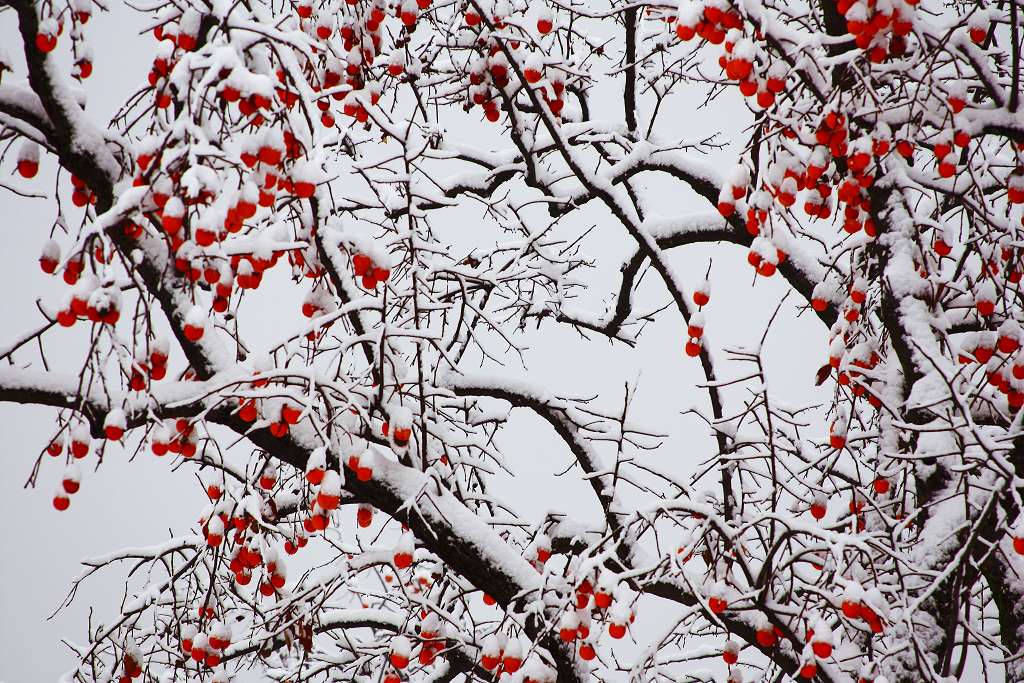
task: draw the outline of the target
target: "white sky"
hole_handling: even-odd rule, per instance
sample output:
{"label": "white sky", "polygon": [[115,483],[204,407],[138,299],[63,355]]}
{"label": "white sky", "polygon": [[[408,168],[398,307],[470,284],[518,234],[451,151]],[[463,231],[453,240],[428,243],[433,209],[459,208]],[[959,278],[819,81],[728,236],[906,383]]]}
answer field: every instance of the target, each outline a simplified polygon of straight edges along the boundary
{"label": "white sky", "polygon": [[[56,513],[49,503],[61,469],[45,461],[39,490],[22,489],[34,459],[52,434],[54,410],[0,404],[0,432],[4,440],[4,476],[0,477],[0,535],[5,551],[0,569],[0,682],[54,681],[73,661],[60,639],[83,642],[90,605],[98,620],[111,616],[123,591],[124,572],[116,568],[88,581],[70,608],[46,622],[80,570],[80,559],[130,545],[149,545],[167,538],[170,529],[181,532],[191,524],[203,502],[191,468],[170,474],[170,460],[159,460],[146,451],[129,464],[129,453],[111,450],[98,473],[85,469],[82,488],[68,513]],[[693,385],[701,379],[698,362],[684,355],[685,330],[678,315],[669,311],[647,329],[635,350],[600,339],[585,344],[572,330],[547,326],[520,339],[531,348],[527,376],[555,392],[599,396],[601,406],[619,407],[625,381],[638,384],[634,420],[671,435],[662,449],[649,457],[661,468],[685,474],[712,451],[707,431],[695,418],[683,419],[679,413],[691,405],[706,406],[706,396]],[[672,255],[683,283],[692,288],[702,279],[709,255],[715,255],[707,333],[713,347],[755,344],[785,288],[779,277],[753,286],[744,251],[734,247],[695,247]],[[45,201],[19,199],[0,189],[0,232],[7,256],[0,277],[0,347],[40,320],[34,300],[59,301],[64,283],[39,272],[36,259],[53,219],[53,207]],[[569,477],[554,478],[567,465],[567,452],[540,420],[519,412],[501,442],[518,475],[494,488],[528,519],[537,519],[550,509],[559,509],[581,520],[596,515],[589,487]],[[146,77],[153,41],[135,36],[134,16],[116,3],[116,17],[98,13],[86,30],[95,53],[95,72],[88,85],[91,112],[100,122]],[[815,372],[825,358],[825,328],[809,316],[793,319],[798,298],[792,295],[766,346],[771,389],[791,405],[826,401],[826,389],[810,390]],[[590,292],[595,309],[617,289],[618,267],[633,249],[622,228],[589,207],[576,220],[600,225],[587,243],[587,251],[602,263]],[[742,127],[747,118],[735,99],[724,99],[705,112],[665,111],[661,134],[695,139],[721,128],[728,139],[743,140]],[[261,294],[272,306],[245,322],[256,341],[266,340],[279,321],[268,311],[284,310],[286,316],[296,315],[300,293],[270,283]],[[54,333],[48,348],[54,365],[72,370],[84,355],[81,329]],[[704,200],[666,184],[660,209],[665,215],[712,209]],[[458,212],[446,226],[460,242],[478,238],[478,224]],[[666,291],[649,276],[636,300],[648,309],[666,301]],[[0,43],[11,50],[16,40],[11,12],[0,14]],[[44,156],[38,186],[52,184],[54,160]],[[612,108],[608,117],[620,118],[620,99],[611,91],[599,98]],[[716,154],[713,160],[725,169],[734,162],[735,146]],[[660,620],[654,618],[638,631],[649,635]],[[722,364],[719,375],[728,376],[740,369]],[[5,163],[0,173],[7,180],[13,164]]]}

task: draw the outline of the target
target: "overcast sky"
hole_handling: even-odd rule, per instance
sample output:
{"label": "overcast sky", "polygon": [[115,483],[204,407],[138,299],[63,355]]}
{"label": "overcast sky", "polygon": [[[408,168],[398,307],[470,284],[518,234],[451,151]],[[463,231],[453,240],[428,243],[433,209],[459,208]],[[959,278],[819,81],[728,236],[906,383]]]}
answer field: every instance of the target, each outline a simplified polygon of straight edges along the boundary
{"label": "overcast sky", "polygon": [[[71,606],[47,621],[81,570],[80,559],[130,545],[150,545],[189,528],[204,502],[190,467],[171,473],[172,462],[143,452],[130,463],[131,450],[107,449],[107,460],[97,472],[85,470],[82,488],[65,514],[54,512],[50,501],[62,468],[46,460],[38,490],[23,489],[34,459],[53,433],[54,410],[0,404],[4,452],[4,476],[0,477],[0,515],[4,556],[0,563],[0,682],[54,681],[74,663],[61,641],[83,642],[91,608],[96,619],[107,619],[117,608],[125,580],[125,567],[111,569],[86,583]],[[662,449],[648,457],[659,467],[685,474],[713,451],[707,429],[698,420],[679,415],[691,405],[706,406],[706,395],[694,387],[701,379],[698,362],[683,354],[685,329],[678,315],[666,310],[632,349],[600,339],[585,343],[574,331],[549,326],[520,338],[529,347],[527,377],[558,393],[597,397],[598,404],[617,409],[627,382],[637,386],[634,420],[670,435]],[[41,320],[34,301],[58,302],[65,289],[61,280],[41,274],[36,261],[55,214],[48,201],[19,199],[0,189],[0,223],[6,259],[0,274],[0,348]],[[672,256],[684,284],[690,289],[702,279],[710,256],[714,255],[713,292],[707,327],[713,349],[756,343],[785,289],[779,277],[753,285],[743,250],[732,247],[695,247]],[[501,442],[517,473],[494,489],[530,520],[556,508],[584,521],[596,513],[589,487],[570,477],[554,476],[568,465],[567,453],[543,423],[519,412]],[[95,73],[88,84],[89,110],[97,121],[106,121],[119,102],[146,78],[153,41],[137,37],[137,17],[115,2],[115,16],[97,14],[86,31],[95,52]],[[824,401],[823,389],[811,390],[814,374],[825,358],[825,329],[810,316],[794,317],[799,298],[791,296],[765,348],[772,391],[793,405]],[[620,227],[597,210],[587,209],[576,220],[598,224],[585,248],[600,263],[588,301],[597,311],[617,287],[618,267],[633,248]],[[738,140],[747,117],[735,99],[725,99],[702,112],[681,109],[663,114],[673,125],[674,136],[695,139],[721,128],[728,140]],[[281,316],[296,317],[300,295],[272,281],[260,291],[266,305],[244,321],[256,348],[269,339]],[[48,334],[48,360],[56,367],[73,372],[84,359],[83,328]],[[661,211],[666,215],[712,209],[702,199],[666,184]],[[443,227],[457,241],[493,240],[466,211],[453,213]],[[651,308],[668,300],[665,290],[648,275],[637,301]],[[10,11],[0,15],[0,45],[14,47],[17,39]],[[738,147],[731,145],[710,157],[723,169],[733,164]],[[54,160],[44,157],[37,187],[52,187]],[[618,119],[620,98],[610,91],[602,99]],[[5,161],[0,173],[7,180],[14,165]],[[721,375],[737,374],[742,368],[722,366]],[[511,360],[510,372],[522,373]]]}

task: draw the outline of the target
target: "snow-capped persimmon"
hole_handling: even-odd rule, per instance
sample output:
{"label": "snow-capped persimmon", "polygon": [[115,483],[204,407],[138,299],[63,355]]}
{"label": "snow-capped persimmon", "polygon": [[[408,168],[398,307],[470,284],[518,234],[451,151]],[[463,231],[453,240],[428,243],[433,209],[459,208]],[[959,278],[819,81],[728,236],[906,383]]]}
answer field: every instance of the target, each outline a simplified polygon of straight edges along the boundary
{"label": "snow-capped persimmon", "polygon": [[311,455],[307,462],[306,466],[305,477],[308,483],[314,486],[319,486],[322,482],[326,473],[326,453],[324,449],[317,449]]}
{"label": "snow-capped persimmon", "polygon": [[124,434],[127,426],[126,417],[123,410],[119,408],[115,408],[108,413],[104,421],[104,434],[107,439],[111,441],[120,441]]}
{"label": "snow-capped persimmon", "polygon": [[53,51],[57,45],[57,36],[59,32],[59,26],[57,21],[51,17],[39,23],[39,31],[35,37],[35,47],[42,53],[48,53]]}
{"label": "snow-capped persimmon", "polygon": [[523,662],[521,647],[517,639],[511,639],[504,647],[501,664],[502,670],[509,673],[516,673],[520,668]]}
{"label": "snow-capped persimmon", "polygon": [[413,557],[414,541],[410,535],[405,534],[395,549],[393,555],[393,563],[397,568],[402,569],[410,567],[413,561]]}
{"label": "snow-capped persimmon", "polygon": [[276,486],[278,479],[278,471],[276,466],[271,462],[266,465],[259,476],[258,481],[260,488],[267,490],[271,490]]}
{"label": "snow-capped persimmon", "polygon": [[184,336],[191,342],[198,342],[204,335],[207,322],[207,318],[205,312],[197,306],[193,306],[189,310],[182,328]]}
{"label": "snow-capped persimmon", "polygon": [[17,165],[18,172],[23,178],[30,179],[35,177],[39,169],[39,146],[33,141],[24,141],[18,150]]}
{"label": "snow-capped persimmon", "polygon": [[48,274],[52,274],[56,272],[61,255],[60,247],[55,240],[51,239],[44,244],[39,260],[40,266],[43,271]]}
{"label": "snow-capped persimmon", "polygon": [[390,653],[389,657],[391,665],[397,669],[402,670],[406,668],[410,661],[412,646],[407,638],[400,636],[395,638],[391,642]]}
{"label": "snow-capped persimmon", "polygon": [[341,488],[341,481],[337,471],[330,470],[324,475],[317,494],[317,502],[320,507],[325,510],[333,510],[337,508],[340,500]]}

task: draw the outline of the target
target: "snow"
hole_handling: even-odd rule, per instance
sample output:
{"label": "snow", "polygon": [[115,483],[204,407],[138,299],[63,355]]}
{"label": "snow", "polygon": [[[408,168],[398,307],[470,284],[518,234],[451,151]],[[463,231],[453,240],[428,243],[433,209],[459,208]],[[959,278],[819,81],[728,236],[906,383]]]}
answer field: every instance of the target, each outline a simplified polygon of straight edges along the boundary
{"label": "snow", "polygon": [[[714,675],[689,661],[719,653],[695,634],[725,626],[765,625],[770,614],[795,632],[806,614],[844,655],[821,668],[835,681],[850,679],[861,650],[842,647],[847,627],[832,619],[841,594],[862,597],[895,627],[876,641],[885,667],[912,643],[899,628],[920,628],[926,648],[938,642],[929,602],[970,550],[958,540],[977,527],[969,511],[984,508],[1016,480],[1009,450],[1021,420],[991,381],[1004,357],[963,367],[955,356],[983,335],[1020,336],[1014,296],[993,276],[1004,248],[1017,247],[1018,210],[999,205],[1015,161],[983,136],[1024,127],[999,101],[1002,84],[988,65],[1005,40],[982,51],[965,36],[952,12],[911,14],[915,35],[949,46],[933,77],[907,61],[872,66],[841,37],[807,30],[784,9],[751,2],[738,9],[770,42],[732,28],[733,57],[754,61],[757,74],[787,81],[787,90],[753,139],[746,129],[722,151],[680,127],[675,92],[656,121],[649,102],[666,87],[650,55],[684,55],[664,7],[639,10],[638,126],[622,123],[620,44],[583,55],[534,30],[538,13],[578,32],[578,44],[601,45],[621,13],[584,7],[566,24],[567,9],[487,2],[483,22],[509,21],[485,36],[531,35],[536,49],[477,51],[460,9],[434,5],[400,47],[386,24],[379,53],[312,36],[317,25],[356,25],[327,10],[304,22],[266,6],[217,3],[209,45],[176,54],[167,40],[153,52],[176,63],[169,80],[179,88],[180,104],[146,121],[144,141],[118,141],[137,155],[165,148],[152,186],[132,187],[105,125],[92,124],[53,56],[41,60],[61,120],[50,122],[37,98],[21,85],[0,85],[0,123],[46,148],[47,127],[63,128],[113,190],[112,207],[97,216],[62,213],[42,254],[88,263],[80,283],[51,296],[124,309],[120,324],[66,332],[90,340],[89,353],[26,366],[32,333],[12,345],[0,378],[4,398],[60,407],[59,432],[89,442],[85,418],[128,427],[153,426],[149,441],[166,444],[178,433],[162,415],[184,416],[201,448],[193,464],[213,469],[226,492],[204,511],[210,532],[225,531],[217,514],[252,516],[251,545],[293,578],[278,598],[251,603],[221,586],[221,567],[197,534],[98,563],[142,559],[147,586],[126,596],[125,607],[178,620],[173,601],[200,592],[250,615],[230,652],[245,657],[301,620],[315,629],[360,628],[352,646],[317,635],[317,657],[347,674],[388,650],[375,629],[413,634],[423,609],[468,653],[508,638],[507,652],[527,651],[521,679],[547,680],[566,653],[534,641],[538,632],[577,622],[572,592],[585,575],[617,593],[611,615],[642,642],[609,650],[636,676]],[[896,153],[873,161],[877,239],[781,208],[772,193],[797,194],[805,161],[832,183],[845,165],[811,142],[832,77],[840,66],[921,81],[917,100],[881,93],[883,114],[855,79],[848,98],[826,99],[849,116],[850,151],[862,152],[919,122],[916,142],[970,132],[969,172],[938,180],[932,162],[907,164]],[[699,361],[677,353],[687,323],[729,336],[730,327],[749,327],[789,289],[782,276],[748,281],[711,240],[745,245],[784,274],[845,313],[849,288],[868,297],[857,320],[839,319],[824,340],[782,335],[799,371],[775,375],[772,343],[753,333],[723,347],[706,338]],[[239,197],[255,202],[271,168],[240,169],[240,155],[267,145],[283,150],[285,124],[314,154],[272,172],[318,184],[312,202],[285,195],[221,243],[170,249],[154,225],[130,245],[117,235],[121,223],[151,212],[153,192],[170,194],[164,215],[194,214],[213,227]],[[546,65],[545,80],[478,133],[479,110],[440,114],[432,99],[492,91],[447,78],[464,67],[456,59],[472,61],[471,70]],[[318,77],[327,52],[331,70],[402,63],[417,92],[381,77],[378,104],[348,83],[332,90],[367,109],[367,124],[317,125]],[[294,264],[267,271],[267,288],[233,295],[227,312],[211,312],[211,288],[174,275],[175,255],[230,279],[231,256],[244,276],[285,251]],[[343,497],[325,541],[310,541],[329,557],[285,559],[274,545],[299,537],[311,494],[302,473],[326,469],[320,492]],[[502,619],[396,577],[392,587],[372,583],[398,549],[415,554],[417,575],[465,594],[498,589]],[[602,333],[648,361],[640,392],[652,383],[665,393],[637,407],[608,397],[622,356],[590,356]],[[157,659],[177,647],[133,614],[125,627],[104,627],[83,652],[134,637]],[[272,99],[268,126],[243,128],[236,105],[210,106],[223,84]],[[419,546],[385,514],[365,533],[350,528],[358,490],[419,530]],[[649,585],[670,586],[680,596],[667,623],[646,622]],[[133,393],[125,385],[125,367],[147,373],[154,350],[168,356],[169,376]],[[534,460],[565,468],[553,497],[522,472]],[[199,32],[200,12],[186,7],[152,17],[182,35]],[[152,570],[166,554],[194,559],[197,569],[177,584]],[[394,272],[374,289],[352,278],[356,253]],[[301,407],[300,421],[276,442],[264,429],[286,403]],[[113,238],[138,268],[94,261],[92,250]],[[255,400],[260,418],[250,428],[226,419],[241,398]],[[380,435],[383,422],[414,432],[408,452]],[[279,68],[299,95],[293,110],[274,98]],[[265,659],[278,678],[301,676],[290,659],[276,652]],[[575,550],[540,567],[535,557],[552,539]],[[982,97],[954,119],[943,99],[968,92]],[[564,116],[554,117],[542,99],[568,82]],[[848,385],[826,366],[821,390],[810,389],[815,366],[832,356]],[[352,454],[373,474],[359,485],[343,465]],[[634,425],[626,410],[669,416],[650,428]],[[742,229],[747,209],[766,212],[755,238]],[[717,618],[705,613],[709,596],[728,597],[732,607]],[[683,3],[676,21],[695,24],[706,5]],[[785,641],[771,656],[799,662],[801,643]],[[927,247],[938,234],[956,249],[942,262]],[[326,277],[305,281],[298,255],[326,269]],[[105,470],[118,462],[115,445],[96,442]],[[578,367],[584,380],[565,393],[558,377]],[[810,501],[827,504],[830,514],[819,524],[806,513]],[[880,472],[891,478],[892,492],[875,495],[869,487]],[[544,432],[520,431],[525,410],[537,414]],[[890,573],[905,564],[914,581],[895,589]],[[736,204],[735,219],[709,211],[720,198]],[[988,300],[1000,311],[989,324],[973,308]],[[846,511],[850,502],[865,502],[861,530]],[[205,330],[201,340],[181,343],[182,325]],[[451,13],[451,36],[426,25]],[[274,474],[275,493],[255,487],[260,474]],[[781,319],[807,307],[789,301],[778,308]],[[209,206],[191,207],[204,191],[220,193]],[[841,449],[828,446],[828,430],[848,437]],[[527,517],[515,509],[520,501],[545,509]],[[924,490],[931,475],[947,477],[939,491]],[[744,652],[745,666],[761,667],[763,655]],[[697,314],[690,293],[712,298]],[[297,315],[303,301],[316,306],[309,320]],[[828,568],[819,574],[807,567],[810,554]],[[903,506],[929,495],[928,511]],[[42,329],[46,343],[64,331]],[[792,402],[790,384],[807,389]]]}

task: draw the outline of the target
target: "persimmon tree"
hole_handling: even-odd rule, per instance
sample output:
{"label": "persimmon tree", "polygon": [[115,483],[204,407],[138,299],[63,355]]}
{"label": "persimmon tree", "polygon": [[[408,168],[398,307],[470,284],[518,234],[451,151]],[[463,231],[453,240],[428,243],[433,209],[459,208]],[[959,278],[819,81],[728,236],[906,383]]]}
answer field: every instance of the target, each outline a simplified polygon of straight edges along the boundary
{"label": "persimmon tree", "polygon": [[[227,680],[234,671],[256,669],[279,681],[553,681],[806,680],[904,683],[985,677],[1023,680],[1022,483],[1024,166],[1019,3],[854,0],[645,3],[402,0],[148,3],[141,11],[153,32],[150,76],[107,125],[87,117],[77,85],[92,73],[89,0],[0,0],[17,25],[1,42],[22,57],[0,63],[0,148],[5,206],[16,207],[19,193],[50,193],[54,222],[23,227],[39,242],[41,268],[67,283],[64,299],[41,302],[39,327],[5,334],[0,400],[53,406],[58,425],[27,473],[65,515],[120,443],[197,471],[211,503],[182,513],[182,534],[166,542],[90,560],[88,573],[125,561],[147,572],[146,590],[127,595],[119,617],[89,632],[71,681]],[[517,380],[518,337],[528,326],[573,328],[585,339],[631,345],[654,316],[677,320],[679,361],[700,365],[712,443],[696,470],[657,471],[643,460],[662,440],[643,415],[569,397],[569,388]],[[827,406],[788,406],[771,393],[760,348],[722,349],[710,345],[717,315],[713,290],[738,283],[685,284],[666,255],[698,242],[737,245],[748,255],[753,283],[781,277],[794,292],[776,314],[815,316],[830,331],[817,381],[834,388]],[[603,524],[522,523],[495,476],[515,460],[495,445],[511,408],[533,412],[549,424],[603,511]],[[693,141],[677,111],[738,90],[750,127],[722,133],[743,142],[733,168],[723,174],[700,159],[715,140]],[[261,349],[242,335],[245,319],[267,313],[249,302],[268,271],[280,271],[304,320]],[[595,269],[584,245],[612,231],[634,240],[606,310],[589,312],[575,303]],[[633,635],[643,601],[668,618],[668,627],[624,663],[607,644]],[[75,377],[51,372],[45,360],[64,327],[86,328],[88,344],[59,350],[81,368]],[[703,214],[661,215],[651,208],[665,187],[694,192],[709,205]],[[461,207],[505,235],[490,242],[439,224]],[[659,307],[633,294],[644,273],[660,282],[672,305]],[[316,552],[330,559],[299,575],[287,571],[292,555]],[[57,168],[54,187],[31,180],[44,167]],[[598,230],[575,218],[585,209],[603,216]]]}

